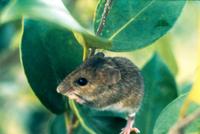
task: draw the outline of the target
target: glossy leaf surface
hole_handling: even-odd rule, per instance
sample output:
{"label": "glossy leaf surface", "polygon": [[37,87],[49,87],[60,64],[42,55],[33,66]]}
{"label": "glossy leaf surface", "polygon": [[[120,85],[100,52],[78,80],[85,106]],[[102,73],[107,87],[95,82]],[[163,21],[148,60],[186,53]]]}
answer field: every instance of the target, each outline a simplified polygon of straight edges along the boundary
{"label": "glossy leaf surface", "polygon": [[153,56],[153,57],[144,67],[142,70],[142,73],[144,77],[145,87],[145,94],[143,102],[140,110],[136,118],[136,126],[140,129],[142,134],[153,134],[153,128],[158,116],[160,113],[165,107],[168,104],[172,101],[177,97],[177,90],[175,80],[173,76],[167,67],[158,55],[157,54]]}
{"label": "glossy leaf surface", "polygon": [[[162,112],[159,116],[158,120],[156,122],[154,130],[154,134],[164,134],[168,132],[170,127],[178,120],[179,116],[180,110],[184,102],[186,97],[189,94],[186,94],[181,96],[168,105]],[[194,133],[198,134],[200,131],[199,127],[200,125],[200,119],[197,119],[193,122],[185,129],[184,134],[190,134]],[[193,112],[198,109],[198,106],[196,105],[191,105],[187,113],[187,115],[191,114]]]}
{"label": "glossy leaf surface", "polygon": [[60,81],[64,79],[64,77],[77,67],[82,61],[82,50],[80,46],[75,39],[72,33],[64,29],[58,28],[53,25],[42,22],[32,21],[29,20],[25,22],[25,29],[21,49],[21,55],[22,61],[27,78],[30,85],[35,93],[43,104],[49,109],[53,112],[58,113],[62,113],[65,109],[65,98],[61,95],[56,92],[56,88]]}
{"label": "glossy leaf surface", "polygon": [[[115,51],[127,51],[134,50],[140,48],[146,47],[165,34],[171,29],[174,24],[179,16],[185,4],[185,0],[176,1],[168,0],[143,0],[139,1],[133,0],[116,0],[118,1],[113,0],[111,8],[107,18],[105,26],[101,35],[101,37],[107,38],[107,39],[111,40],[113,44],[110,50]],[[100,22],[102,14],[106,0],[100,0],[97,8],[96,15],[94,23],[94,27],[95,31],[96,31]]]}

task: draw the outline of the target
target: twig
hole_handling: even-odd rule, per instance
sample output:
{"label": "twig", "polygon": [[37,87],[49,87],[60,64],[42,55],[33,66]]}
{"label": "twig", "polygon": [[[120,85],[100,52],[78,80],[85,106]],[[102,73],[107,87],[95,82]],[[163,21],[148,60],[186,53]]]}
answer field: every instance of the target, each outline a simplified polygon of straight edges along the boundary
{"label": "twig", "polygon": [[168,134],[184,134],[184,131],[185,127],[186,127],[196,119],[198,119],[199,116],[200,118],[200,108],[196,110],[196,111],[189,115],[184,118],[179,119],[170,130]]}
{"label": "twig", "polygon": [[[105,7],[104,5],[104,10],[102,14],[101,20],[97,29],[96,34],[96,35],[100,35],[101,34],[106,22],[107,17],[109,12],[111,8],[112,2],[112,0],[106,0]],[[91,48],[91,51],[90,56],[93,56],[95,54],[96,48]]]}
{"label": "twig", "polygon": [[97,30],[96,35],[100,35],[105,25],[106,21],[106,19],[111,8],[112,0],[106,0],[105,6],[104,9],[101,20],[100,22]]}
{"label": "twig", "polygon": [[65,119],[67,130],[67,134],[72,134],[73,132],[72,126],[72,122],[70,116],[70,114],[67,110],[65,113]]}

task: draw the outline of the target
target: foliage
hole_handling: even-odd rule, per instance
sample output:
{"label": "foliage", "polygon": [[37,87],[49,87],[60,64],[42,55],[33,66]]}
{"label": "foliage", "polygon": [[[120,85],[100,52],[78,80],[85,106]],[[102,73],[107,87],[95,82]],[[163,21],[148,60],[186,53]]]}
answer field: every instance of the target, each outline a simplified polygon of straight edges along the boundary
{"label": "foliage", "polygon": [[[154,130],[154,134],[158,134],[167,133],[169,129],[172,125],[173,124],[178,120],[180,110],[183,104],[185,99],[188,94],[183,94],[185,95],[182,95],[175,100],[166,107],[159,116],[156,122],[156,124]],[[186,128],[185,134],[198,133],[199,133],[200,129],[199,128],[200,119],[196,120]],[[189,107],[189,109],[187,113],[188,114],[193,112],[198,108],[197,105],[193,104],[193,105]]]}
{"label": "foliage", "polygon": [[[56,92],[57,85],[71,72],[82,63],[83,55],[87,52],[89,48],[96,48],[115,52],[120,51],[125,52],[147,47],[167,33],[174,25],[180,15],[185,4],[185,0],[177,1],[162,1],[158,0],[128,1],[121,0],[113,1],[102,32],[99,36],[95,35],[100,23],[105,6],[106,0],[99,0],[95,13],[93,25],[93,31],[80,25],[81,22],[76,21],[67,8],[73,13],[69,3],[65,1],[65,6],[61,0],[11,0],[6,2],[0,0],[0,51],[11,44],[17,44],[21,43],[20,49],[21,59],[25,74],[32,89],[43,105],[52,112],[56,114],[62,114],[67,113],[69,116],[59,115],[51,123],[51,128],[48,132],[52,134],[62,133],[66,133],[64,117],[68,121],[66,125],[75,125],[73,129],[73,134],[111,134],[117,134],[126,122],[125,117],[122,113],[107,111],[100,111],[84,106],[78,104],[61,95]],[[159,54],[155,53],[152,57],[141,70],[145,83],[145,94],[141,109],[138,113],[136,120],[136,126],[141,130],[142,134],[155,134],[166,133],[172,124],[177,120],[179,110],[185,97],[181,97],[176,99],[177,95],[177,89],[174,75],[177,73],[177,67],[173,52],[168,43],[156,47]],[[188,132],[193,131],[197,131],[197,125],[186,130]],[[76,122],[69,122],[73,116],[76,116]],[[5,32],[7,28],[13,29],[11,33]],[[170,55],[170,60],[166,59],[166,55]],[[23,30],[23,38],[21,36]],[[167,123],[166,125],[163,120]]]}
{"label": "foliage", "polygon": [[9,47],[11,44],[15,45],[19,45],[19,37],[21,36],[22,28],[22,21],[20,20],[16,20],[12,22],[10,22],[0,26],[0,35],[1,33],[0,40],[0,52],[5,49]]}
{"label": "foliage", "polygon": [[146,64],[142,70],[143,76],[144,76],[145,86],[145,94],[142,106],[140,111],[137,117],[136,118],[136,126],[141,129],[141,133],[144,134],[149,134],[153,133],[153,130],[155,122],[158,116],[164,107],[177,97],[177,90],[174,78],[172,74],[170,72],[167,67],[162,61],[159,57],[159,55],[154,55],[150,61]]}
{"label": "foliage", "polygon": [[21,49],[21,57],[25,72],[28,78],[29,83],[32,87],[32,88],[43,104],[53,111],[53,112],[58,113],[64,112],[65,108],[65,104],[64,100],[66,99],[56,92],[56,88],[59,82],[77,66],[81,63],[82,57],[82,50],[80,46],[74,38],[73,34],[67,30],[59,28],[57,28],[53,25],[48,24],[43,22],[31,21],[25,21],[25,27],[24,32]]}
{"label": "foliage", "polygon": [[[107,19],[107,23],[106,23],[101,36],[107,38],[111,39],[113,45],[111,50],[116,51],[128,51],[144,47],[150,44],[159,38],[167,32],[173,25],[180,14],[185,3],[185,1],[178,1],[180,2],[174,1],[146,0],[140,1],[142,2],[118,0],[113,2],[111,10]],[[100,0],[96,13],[95,24],[94,26],[96,30],[100,21],[104,6],[106,0]]]}
{"label": "foliage", "polygon": [[[185,115],[190,104],[191,102],[192,104],[192,102],[197,104],[200,105],[200,89],[199,91],[200,87],[200,68],[199,70],[200,65],[200,61],[196,62],[198,63],[198,67],[196,71],[196,78],[191,90],[189,94],[184,103],[183,107],[181,109],[181,116],[185,116]],[[198,57],[200,54],[199,55],[200,50],[200,46],[198,52]]]}

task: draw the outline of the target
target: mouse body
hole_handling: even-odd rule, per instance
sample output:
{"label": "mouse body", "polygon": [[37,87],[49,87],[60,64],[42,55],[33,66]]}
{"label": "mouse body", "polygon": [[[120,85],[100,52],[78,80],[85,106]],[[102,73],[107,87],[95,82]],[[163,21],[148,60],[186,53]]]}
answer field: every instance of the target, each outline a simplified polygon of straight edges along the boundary
{"label": "mouse body", "polygon": [[[97,54],[89,58],[82,64],[65,78],[57,87],[57,92],[67,96],[71,99],[73,99],[77,102],[101,110],[112,110],[127,113],[127,117],[129,121],[129,127],[133,125],[135,114],[138,110],[142,101],[144,93],[144,85],[143,78],[139,70],[129,59],[121,57],[107,57],[102,53],[97,53]],[[123,132],[123,134],[129,134],[127,133]]]}

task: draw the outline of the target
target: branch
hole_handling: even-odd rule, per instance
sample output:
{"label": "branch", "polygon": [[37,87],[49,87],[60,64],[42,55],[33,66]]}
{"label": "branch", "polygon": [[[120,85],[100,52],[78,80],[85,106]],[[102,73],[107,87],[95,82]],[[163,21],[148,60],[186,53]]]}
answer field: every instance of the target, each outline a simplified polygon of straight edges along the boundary
{"label": "branch", "polygon": [[[97,29],[96,34],[96,35],[100,35],[101,34],[106,22],[107,17],[109,12],[111,8],[112,2],[112,0],[106,0],[105,7],[104,5],[104,10],[102,14],[101,20]],[[90,56],[93,56],[95,54],[95,50],[97,49],[93,48],[91,50]]]}
{"label": "branch", "polygon": [[196,110],[196,111],[189,115],[184,118],[179,119],[170,130],[168,134],[183,134],[185,127],[186,127],[196,119],[198,119],[199,116],[200,118],[200,108]]}

